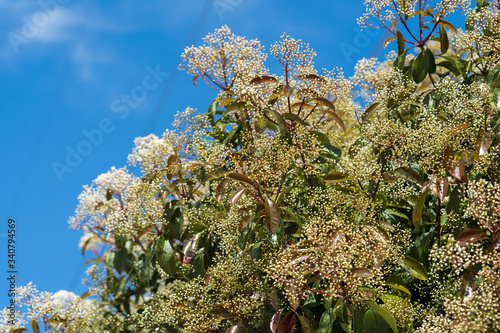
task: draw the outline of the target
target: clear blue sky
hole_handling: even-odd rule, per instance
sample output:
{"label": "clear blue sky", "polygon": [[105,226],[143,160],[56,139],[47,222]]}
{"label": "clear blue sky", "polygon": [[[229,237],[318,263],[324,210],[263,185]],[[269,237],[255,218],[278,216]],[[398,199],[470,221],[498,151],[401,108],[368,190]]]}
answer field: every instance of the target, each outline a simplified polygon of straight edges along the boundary
{"label": "clear blue sky", "polygon": [[[122,0],[118,1],[18,0],[0,0],[0,60],[1,168],[0,273],[0,307],[5,307],[7,299],[7,252],[6,235],[8,218],[14,218],[17,224],[17,284],[23,285],[31,281],[41,290],[54,292],[64,288],[80,294],[86,290],[80,285],[85,271],[83,262],[91,257],[83,258],[78,247],[81,232],[69,229],[67,221],[73,214],[82,187],[113,166],[125,166],[127,156],[132,150],[134,138],[152,133],[160,135],[169,127],[176,112],[189,106],[205,111],[216,93],[203,85],[193,86],[191,77],[184,72],[178,72],[179,57],[186,45],[201,44],[201,37],[223,25],[228,25],[236,34],[259,39],[267,50],[284,32],[309,43],[318,55],[316,62],[318,68],[343,67],[348,76],[353,75],[353,68],[358,58],[381,54],[383,50],[374,48],[383,38],[382,33],[361,34],[355,20],[364,12],[363,1],[226,0],[140,1]],[[119,104],[114,100],[133,92],[140,101],[128,108],[128,113],[115,113]],[[143,90],[143,78],[151,71],[160,71],[157,84],[150,83],[151,90]],[[69,149],[86,155],[66,161]],[[94,142],[89,147],[85,134],[94,133]],[[56,174],[54,164],[67,166]],[[98,128],[102,137],[95,132]]]}

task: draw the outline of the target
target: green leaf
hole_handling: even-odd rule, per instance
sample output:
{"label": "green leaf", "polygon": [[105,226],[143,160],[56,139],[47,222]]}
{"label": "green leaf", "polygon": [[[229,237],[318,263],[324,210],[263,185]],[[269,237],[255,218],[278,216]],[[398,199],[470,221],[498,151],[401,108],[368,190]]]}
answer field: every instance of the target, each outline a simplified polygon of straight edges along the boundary
{"label": "green leaf", "polygon": [[278,229],[280,224],[280,214],[279,209],[275,202],[271,199],[270,198],[266,198],[265,203],[265,216],[266,224],[268,229],[271,234],[275,233]]}
{"label": "green leaf", "polygon": [[274,110],[269,109],[268,111],[272,114],[276,121],[279,129],[280,135],[282,137],[286,135],[287,131],[287,125],[285,120],[282,115],[278,112]]}
{"label": "green leaf", "polygon": [[328,136],[323,133],[316,131],[309,131],[309,133],[313,134],[321,144],[325,145],[329,145],[330,144],[330,140],[329,140]]}
{"label": "green leaf", "polygon": [[386,284],[396,290],[402,291],[403,292],[410,296],[411,296],[411,292],[405,287],[397,284],[392,283],[388,283]]}
{"label": "green leaf", "polygon": [[442,54],[445,54],[447,51],[449,47],[449,41],[448,36],[446,30],[443,26],[439,26],[440,42],[440,49]]}
{"label": "green leaf", "polygon": [[394,67],[397,68],[402,71],[404,70],[406,59],[406,57],[408,50],[406,50],[395,59],[394,63]]}
{"label": "green leaf", "polygon": [[324,181],[328,182],[329,183],[336,183],[344,181],[348,179],[345,174],[346,173],[335,171],[331,171],[324,177]]}
{"label": "green leaf", "polygon": [[423,210],[427,195],[427,192],[425,192],[420,194],[413,208],[412,215],[412,223],[414,224],[415,228],[419,229],[420,227],[420,222],[422,215]]}
{"label": "green leaf", "polygon": [[449,22],[442,20],[441,20],[437,23],[440,25],[446,28],[447,28],[452,31],[456,34],[457,34],[457,31],[455,27]]}
{"label": "green leaf", "polygon": [[207,114],[209,117],[209,121],[212,126],[215,124],[214,119],[219,101],[219,97],[218,97],[213,100],[208,109]]}
{"label": "green leaf", "polygon": [[393,36],[388,38],[384,41],[383,45],[384,49],[385,47],[386,49],[389,44],[397,39],[397,37]]}
{"label": "green leaf", "polygon": [[316,333],[331,333],[333,328],[333,324],[336,318],[333,308],[330,308],[324,312],[320,319],[320,321]]}
{"label": "green leaf", "polygon": [[291,113],[285,113],[281,116],[283,116],[283,118],[287,119],[300,124],[304,126],[310,126],[310,124],[309,123],[302,120],[297,114]]}
{"label": "green leaf", "polygon": [[240,173],[230,173],[226,175],[226,177],[232,180],[238,181],[238,182],[246,184],[251,186],[254,187],[254,183],[252,179],[245,175]]}
{"label": "green leaf", "polygon": [[390,326],[385,320],[382,316],[373,310],[370,309],[365,313],[364,318],[364,333],[372,333],[391,332],[391,328]]}
{"label": "green leaf", "polygon": [[107,189],[106,196],[106,200],[109,200],[107,201],[111,200],[112,196],[113,198],[114,191],[111,189]]}
{"label": "green leaf", "polygon": [[34,319],[33,318],[30,322],[30,325],[34,333],[40,333],[40,329],[38,324],[36,320]]}
{"label": "green leaf", "polygon": [[415,259],[409,255],[405,255],[404,259],[402,259],[401,264],[405,269],[405,270],[418,279],[422,280],[426,280],[428,279],[428,275],[427,271],[423,265]]}
{"label": "green leaf", "polygon": [[361,116],[362,122],[366,122],[374,113],[377,109],[380,103],[376,102],[372,104],[363,112],[362,118]]}
{"label": "green leaf", "polygon": [[428,58],[424,57],[425,53],[426,52],[422,52],[414,59],[412,67],[412,77],[415,83],[420,83],[426,78],[427,74],[427,70],[426,65],[428,68],[428,62],[423,60]]}
{"label": "green leaf", "polygon": [[427,73],[432,74],[436,72],[436,67],[435,58],[433,52],[432,53],[431,49],[427,48],[424,52],[424,57],[423,61],[422,66],[426,68]]}
{"label": "green leaf", "polygon": [[161,268],[168,274],[173,277],[177,271],[177,256],[169,241],[163,237],[160,237],[156,245],[157,247],[156,259]]}
{"label": "green leaf", "polygon": [[490,239],[489,238],[483,230],[477,229],[470,229],[460,233],[457,237],[457,244],[463,246],[483,240],[488,239]]}
{"label": "green leaf", "polygon": [[350,272],[358,277],[365,278],[372,276],[374,274],[367,268],[352,268]]}
{"label": "green leaf", "polygon": [[[394,333],[398,333],[396,322],[393,316],[386,308],[379,305],[373,301],[363,301],[368,306],[375,312],[373,317],[374,317],[376,325],[375,327],[377,328],[376,332],[382,332],[387,331],[375,314],[377,314],[387,323]],[[365,321],[365,328],[366,332],[369,332],[366,327],[366,320]],[[366,313],[364,317],[366,318]]]}
{"label": "green leaf", "polygon": [[397,43],[398,47],[398,55],[402,55],[404,53],[405,49],[405,42],[404,38],[402,34],[398,29],[396,32]]}

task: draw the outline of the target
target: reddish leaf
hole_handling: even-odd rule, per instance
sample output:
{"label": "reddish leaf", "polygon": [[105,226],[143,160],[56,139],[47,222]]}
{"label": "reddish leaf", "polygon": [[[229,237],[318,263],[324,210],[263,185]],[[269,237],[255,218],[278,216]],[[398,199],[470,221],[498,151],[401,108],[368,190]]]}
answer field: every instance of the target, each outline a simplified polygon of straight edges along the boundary
{"label": "reddish leaf", "polygon": [[252,179],[245,175],[240,173],[229,173],[226,177],[233,180],[243,183],[245,183],[253,187],[254,185],[254,183]]}
{"label": "reddish leaf", "polygon": [[290,312],[287,316],[280,321],[277,331],[277,333],[293,333],[295,329],[296,323],[296,316],[294,312]]}
{"label": "reddish leaf", "polygon": [[270,233],[274,233],[278,230],[280,222],[280,216],[279,209],[275,202],[271,199],[270,198],[266,198],[265,203],[265,218],[267,227]]}
{"label": "reddish leaf", "polygon": [[449,181],[448,183],[448,178],[441,178],[443,179],[438,179],[436,186],[437,186],[436,191],[437,189],[437,195],[440,200],[443,201],[448,191],[448,187]]}
{"label": "reddish leaf", "polygon": [[457,244],[462,246],[477,242],[483,240],[484,240],[489,238],[483,230],[477,229],[470,229],[465,231],[464,231],[457,236]]}
{"label": "reddish leaf", "polygon": [[372,274],[371,270],[370,270],[366,268],[352,268],[351,271],[353,274],[359,277],[364,278],[370,277]]}
{"label": "reddish leaf", "polygon": [[248,188],[242,188],[238,190],[233,194],[233,195],[231,199],[231,204],[233,205],[237,204],[237,203],[242,195],[247,189]]}

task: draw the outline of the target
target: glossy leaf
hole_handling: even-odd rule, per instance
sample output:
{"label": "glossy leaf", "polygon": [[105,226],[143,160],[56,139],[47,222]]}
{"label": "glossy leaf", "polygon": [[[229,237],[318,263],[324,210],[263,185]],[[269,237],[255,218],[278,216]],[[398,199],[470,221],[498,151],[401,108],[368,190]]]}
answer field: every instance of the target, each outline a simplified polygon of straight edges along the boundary
{"label": "glossy leaf", "polygon": [[428,275],[427,271],[423,265],[412,257],[408,255],[405,255],[404,259],[402,259],[401,263],[405,270],[418,279],[422,280],[426,280],[428,279]]}
{"label": "glossy leaf", "polygon": [[232,196],[230,201],[232,205],[236,205],[239,200],[244,192],[247,191],[247,188],[242,188],[238,190]]}
{"label": "glossy leaf", "polygon": [[296,323],[296,316],[294,312],[291,312],[281,320],[280,321],[277,329],[277,333],[293,333],[295,329]]}
{"label": "glossy leaf", "polygon": [[388,38],[384,41],[383,46],[385,48],[387,48],[388,45],[397,39],[397,37],[393,36]]}
{"label": "glossy leaf", "polygon": [[436,185],[436,190],[438,198],[442,201],[443,201],[447,194],[449,185],[448,178],[439,178]]}
{"label": "glossy leaf", "polygon": [[268,229],[271,234],[275,233],[278,229],[280,224],[280,214],[279,209],[275,202],[270,198],[266,198],[265,203],[265,216],[266,224]]}
{"label": "glossy leaf", "polygon": [[271,319],[270,324],[270,328],[273,333],[277,333],[278,328],[283,310],[282,308],[275,313]]}
{"label": "glossy leaf", "polygon": [[328,182],[329,183],[337,183],[342,182],[348,179],[345,174],[346,173],[335,171],[331,171],[324,177],[324,181]]}
{"label": "glossy leaf", "polygon": [[333,324],[336,318],[334,312],[334,308],[330,308],[324,312],[320,319],[320,321],[316,333],[331,333],[333,328]]}
{"label": "glossy leaf", "polygon": [[34,333],[40,333],[40,329],[38,323],[35,319],[33,319],[30,321],[30,325]]}
{"label": "glossy leaf", "polygon": [[490,148],[493,141],[493,134],[490,132],[485,132],[481,141],[481,143],[479,149],[479,157],[487,152],[488,152],[489,148]]}
{"label": "glossy leaf", "polygon": [[465,123],[460,125],[459,125],[455,127],[452,131],[452,136],[454,136],[461,132],[462,131],[466,129],[472,125],[472,123]]}
{"label": "glossy leaf", "polygon": [[442,20],[441,20],[437,23],[440,25],[446,28],[447,28],[452,31],[456,34],[457,34],[457,31],[455,27],[449,22]]}
{"label": "glossy leaf", "polygon": [[[394,333],[398,333],[396,322],[392,314],[384,307],[380,305],[379,305],[373,301],[364,301],[365,304],[369,307],[377,314],[387,323]],[[376,332],[382,332],[386,329],[382,328],[384,327],[383,323],[380,323],[378,319],[377,320],[376,315],[374,315],[377,329]],[[365,328],[366,332],[370,332],[369,331],[366,327],[366,319],[365,321]],[[366,318],[366,314],[365,317]]]}
{"label": "glossy leaf", "polygon": [[483,240],[488,239],[490,239],[489,238],[483,230],[477,229],[470,229],[460,233],[457,237],[457,244],[463,246]]}

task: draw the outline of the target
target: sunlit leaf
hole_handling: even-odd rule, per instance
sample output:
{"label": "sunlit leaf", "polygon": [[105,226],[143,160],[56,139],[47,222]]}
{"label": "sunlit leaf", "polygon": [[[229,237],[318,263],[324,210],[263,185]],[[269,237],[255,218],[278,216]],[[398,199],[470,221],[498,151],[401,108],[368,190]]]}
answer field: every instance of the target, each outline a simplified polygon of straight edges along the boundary
{"label": "sunlit leaf", "polygon": [[260,85],[266,83],[273,82],[277,82],[277,80],[275,77],[263,75],[255,78],[250,81],[250,84],[253,85]]}
{"label": "sunlit leaf", "polygon": [[405,270],[418,279],[422,280],[426,280],[428,279],[428,275],[427,271],[423,265],[415,259],[408,255],[404,255],[406,256],[402,259],[401,264],[405,269]]}
{"label": "sunlit leaf", "polygon": [[374,113],[378,107],[379,105],[379,103],[377,102],[369,106],[364,112],[362,116],[362,122],[366,122]]}
{"label": "sunlit leaf", "polygon": [[240,173],[230,173],[226,175],[227,178],[243,183],[247,184],[253,187],[254,185],[254,183],[252,179],[245,175]]}
{"label": "sunlit leaf", "polygon": [[383,45],[384,49],[385,47],[386,49],[389,44],[397,39],[397,37],[393,36],[388,38],[384,41]]}
{"label": "sunlit leaf", "polygon": [[412,221],[414,225],[416,228],[420,228],[420,218],[421,220],[423,210],[427,195],[427,192],[425,192],[420,194],[414,206],[412,213]]}
{"label": "sunlit leaf", "polygon": [[[363,303],[365,304],[382,317],[385,321],[390,327],[394,333],[398,333],[396,322],[392,314],[384,307],[380,305],[379,305],[373,301],[364,301]],[[377,329],[375,332],[381,332],[381,331],[378,324],[376,325]]]}
{"label": "sunlit leaf", "polygon": [[304,74],[297,76],[297,79],[312,81],[318,84],[324,84],[325,82],[324,78],[321,77],[315,74]]}
{"label": "sunlit leaf", "polygon": [[324,177],[324,181],[328,182],[329,183],[338,183],[344,181],[348,179],[345,173],[336,171],[331,171]]}
{"label": "sunlit leaf", "polygon": [[247,191],[247,188],[242,188],[238,190],[232,196],[230,201],[232,205],[236,205],[239,200],[244,192]]}
{"label": "sunlit leaf", "polygon": [[479,154],[480,156],[486,153],[489,149],[490,148],[493,141],[493,134],[490,132],[485,132],[481,141],[481,143],[479,149]]}

